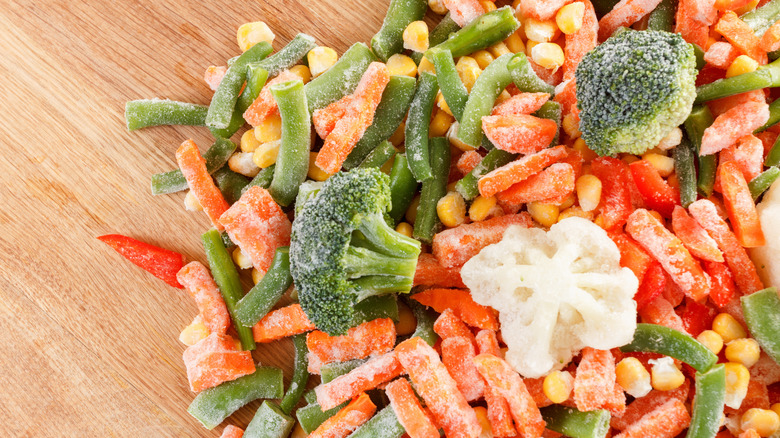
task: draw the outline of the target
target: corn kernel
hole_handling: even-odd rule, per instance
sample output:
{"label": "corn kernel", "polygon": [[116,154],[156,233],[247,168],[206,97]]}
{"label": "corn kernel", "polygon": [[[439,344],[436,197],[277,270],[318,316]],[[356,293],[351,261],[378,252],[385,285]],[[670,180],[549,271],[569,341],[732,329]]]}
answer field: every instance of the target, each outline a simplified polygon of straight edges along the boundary
{"label": "corn kernel", "polygon": [[652,216],[661,223],[664,224],[665,224],[665,220],[661,215],[660,213],[654,210],[653,210],[649,212],[651,216]]}
{"label": "corn kernel", "polygon": [[232,258],[235,264],[241,269],[248,269],[252,267],[252,261],[248,256],[244,254],[240,247],[236,246],[232,253]]}
{"label": "corn kernel", "polygon": [[570,207],[577,201],[576,197],[574,193],[569,193],[558,205],[559,209],[562,210],[568,209]]}
{"label": "corn kernel", "polygon": [[[453,191],[457,191],[456,190],[457,181],[455,181],[448,183],[446,186],[447,192]],[[457,151],[458,151],[458,149],[453,147],[454,146],[450,145],[451,152],[453,149]]]}
{"label": "corn kernel", "polygon": [[490,213],[491,210],[497,205],[497,201],[495,197],[488,197],[478,196],[472,203],[469,209],[469,217],[472,221],[476,222],[481,221],[486,219]]}
{"label": "corn kernel", "polygon": [[182,330],[179,336],[179,341],[188,346],[191,346],[197,343],[203,339],[209,336],[209,331],[202,319],[200,315],[197,315],[189,325]]}
{"label": "corn kernel", "polygon": [[780,403],[776,403],[771,405],[770,409],[777,413],[779,416],[780,414]]}
{"label": "corn kernel", "polygon": [[555,20],[558,27],[564,34],[570,35],[578,31],[582,27],[585,8],[584,2],[575,2],[560,8],[556,14]]}
{"label": "corn kernel", "polygon": [[758,5],[759,4],[759,0],[752,0],[747,4],[735,10],[735,13],[739,16],[740,16],[755,9]]}
{"label": "corn kernel", "polygon": [[245,131],[242,135],[240,142],[240,147],[243,152],[253,152],[261,143],[256,137],[253,129]]}
{"label": "corn kernel", "polygon": [[562,120],[562,127],[564,131],[571,139],[576,139],[580,138],[582,134],[579,128],[579,121],[578,117],[573,114],[569,113],[564,116]]}
{"label": "corn kernel", "polygon": [[330,175],[319,167],[315,163],[318,153],[314,152],[310,152],[310,158],[308,170],[307,177],[315,181],[324,181],[328,179]]}
{"label": "corn kernel", "polygon": [[431,123],[429,127],[429,135],[432,137],[440,137],[445,135],[450,128],[455,119],[450,115],[443,111],[439,110],[435,114]]}
{"label": "corn kernel", "polygon": [[415,331],[417,324],[416,318],[412,311],[407,305],[400,301],[398,303],[398,322],[395,323],[396,331],[396,335],[402,336],[410,334]]}
{"label": "corn kernel", "polygon": [[408,237],[412,237],[413,229],[413,228],[409,223],[403,222],[401,222],[396,226],[395,231],[397,232]]}
{"label": "corn kernel", "polygon": [[670,391],[676,389],[684,383],[685,377],[675,364],[672,358],[668,357],[664,357],[654,360],[650,360],[649,363],[652,364],[651,379],[653,389],[661,391]]}
{"label": "corn kernel", "polygon": [[465,222],[466,208],[465,202],[462,196],[458,192],[450,191],[437,202],[437,214],[442,223],[447,227],[455,227],[464,223]]}
{"label": "corn kernel", "polygon": [[313,77],[317,77],[334,65],[338,59],[338,55],[336,51],[330,47],[318,46],[308,52],[307,58],[310,71]]}
{"label": "corn kernel", "polygon": [[728,78],[755,71],[759,66],[758,62],[746,55],[740,55],[731,63],[727,69],[726,73],[726,77]]}
{"label": "corn kernel", "polygon": [[659,143],[656,148],[662,151],[667,151],[675,147],[681,143],[682,137],[682,130],[678,127],[673,128]]}
{"label": "corn kernel", "polygon": [[521,53],[521,52],[525,53],[525,45],[522,38],[520,29],[511,34],[508,38],[504,40],[504,43],[507,47],[512,53]]}
{"label": "corn kernel", "polygon": [[429,49],[429,32],[428,27],[424,20],[411,22],[405,29],[403,33],[403,45],[405,49],[417,52],[423,52]]}
{"label": "corn kernel", "polygon": [[262,279],[264,277],[265,273],[255,268],[253,268],[251,272],[252,280],[254,284],[258,284]]}
{"label": "corn kernel", "polygon": [[776,433],[780,428],[780,416],[772,410],[756,408],[751,408],[741,415],[741,427],[743,430],[752,429],[756,431],[760,437],[769,437]]}
{"label": "corn kernel", "polygon": [[405,213],[406,222],[410,224],[414,224],[417,215],[417,211],[420,203],[420,196],[418,195],[413,198],[413,199]]}
{"label": "corn kernel", "polygon": [[536,45],[540,44],[539,42],[528,40],[526,43],[525,48],[525,52],[528,57],[530,57],[532,53],[533,49]]}
{"label": "corn kernel", "polygon": [[512,53],[506,45],[502,41],[494,44],[487,49],[495,59],[499,57],[506,54]]}
{"label": "corn kernel", "polygon": [[652,389],[651,380],[651,376],[642,363],[634,357],[626,357],[619,362],[616,366],[616,370],[617,383],[623,388],[625,392],[636,398],[642,397],[648,394]]}
{"label": "corn kernel", "polygon": [[581,207],[577,206],[572,206],[562,211],[559,215],[558,222],[569,217],[580,217],[592,221],[594,216],[593,212],[588,212],[584,211]]}
{"label": "corn kernel", "polygon": [[188,191],[184,199],[184,203],[186,211],[202,211],[203,208],[196,197],[192,191]]}
{"label": "corn kernel", "polygon": [[308,435],[303,429],[300,423],[296,421],[295,427],[292,432],[290,436],[290,438],[306,438]]}
{"label": "corn kernel", "polygon": [[436,103],[440,110],[445,112],[451,116],[453,116],[453,114],[442,94],[439,92],[436,99]]}
{"label": "corn kernel", "polygon": [[388,140],[396,147],[400,147],[398,146],[405,141],[405,123],[402,122],[398,128]]}
{"label": "corn kernel", "polygon": [[281,142],[279,140],[261,144],[253,153],[253,162],[261,169],[266,168],[276,163],[278,153]]}
{"label": "corn kernel", "polygon": [[279,114],[274,114],[267,117],[257,126],[253,129],[256,139],[261,143],[266,143],[275,141],[281,139],[281,118]]}
{"label": "corn kernel", "polygon": [[436,74],[434,65],[427,57],[423,57],[419,64],[417,68],[418,73],[425,73]]}
{"label": "corn kernel", "polygon": [[568,399],[573,389],[574,384],[574,380],[571,374],[567,371],[553,371],[544,378],[543,383],[543,392],[548,399],[557,404],[562,403]]}
{"label": "corn kernel", "polygon": [[747,333],[743,326],[732,316],[726,313],[721,313],[716,316],[713,321],[713,325],[712,329],[722,337],[723,341],[727,344],[734,340],[747,337]]}
{"label": "corn kernel", "polygon": [[471,55],[476,61],[480,69],[484,70],[489,64],[495,60],[495,57],[491,53],[486,50],[480,50],[471,54]]}
{"label": "corn kernel", "polygon": [[456,69],[462,82],[469,92],[470,91],[482,71],[475,59],[469,56],[461,56],[456,64]]}
{"label": "corn kernel", "polygon": [[529,17],[525,17],[523,24],[525,28],[525,32],[526,36],[529,41],[534,41],[539,43],[544,42],[549,42],[555,40],[559,33],[559,30],[554,20],[548,20],[542,21]]}
{"label": "corn kernel", "polygon": [[457,137],[457,131],[459,125],[457,121],[453,122],[447,134],[447,138],[451,145],[455,146],[455,147],[464,152],[477,149],[465,143]]}
{"label": "corn kernel", "polygon": [[554,70],[562,66],[565,60],[564,52],[560,46],[555,43],[544,42],[534,46],[532,50],[532,60],[544,68]]}
{"label": "corn kernel", "polygon": [[255,164],[253,160],[253,152],[236,152],[228,159],[228,167],[233,171],[242,175],[252,178],[258,174],[260,170]]}
{"label": "corn kernel", "polygon": [[584,140],[580,137],[573,143],[573,148],[581,154],[583,158],[583,161],[587,163],[597,158],[599,156],[588,147]]}
{"label": "corn kernel", "polygon": [[240,49],[243,53],[256,44],[263,41],[272,44],[275,38],[274,34],[265,22],[260,21],[258,22],[254,22],[246,23],[240,26],[237,31],[237,42]]}
{"label": "corn kernel", "polygon": [[702,331],[696,339],[706,347],[716,355],[722,350],[723,346],[723,340],[719,334],[711,330]]}
{"label": "corn kernel", "polygon": [[444,15],[448,13],[448,10],[444,4],[443,0],[428,0],[428,5],[431,10],[436,14],[440,15]]}
{"label": "corn kernel", "polygon": [[661,177],[666,178],[674,172],[674,159],[670,157],[655,153],[647,153],[642,156],[643,160],[647,161],[657,170]]}
{"label": "corn kernel", "polygon": [[480,2],[479,2],[482,6],[486,13],[489,12],[496,10],[497,8],[496,4],[492,1],[488,0],[480,0]]}
{"label": "corn kernel", "polygon": [[312,78],[312,74],[308,66],[300,64],[295,66],[290,69],[290,72],[296,75],[301,78],[302,82],[305,84],[309,82]]}
{"label": "corn kernel", "polygon": [[626,154],[621,157],[621,160],[628,164],[631,164],[632,162],[639,161],[640,158],[634,155],[630,154]]}
{"label": "corn kernel", "polygon": [[726,386],[725,405],[737,410],[746,396],[750,378],[750,374],[747,368],[743,365],[738,363],[729,362],[725,364],[726,382]]}
{"label": "corn kernel", "polygon": [[742,363],[745,367],[750,368],[758,362],[761,350],[757,341],[751,338],[740,338],[732,341],[728,343],[725,349],[725,356],[730,362]]}
{"label": "corn kernel", "polygon": [[387,61],[388,74],[393,75],[415,77],[417,73],[417,66],[411,57],[401,54],[395,54],[389,57]]}
{"label": "corn kernel", "polygon": [[558,206],[536,202],[527,203],[527,209],[532,218],[541,225],[548,228],[557,222],[560,211]]}
{"label": "corn kernel", "polygon": [[584,175],[577,179],[575,186],[580,207],[585,211],[592,211],[596,209],[601,201],[602,187],[602,183],[600,179],[594,175]]}

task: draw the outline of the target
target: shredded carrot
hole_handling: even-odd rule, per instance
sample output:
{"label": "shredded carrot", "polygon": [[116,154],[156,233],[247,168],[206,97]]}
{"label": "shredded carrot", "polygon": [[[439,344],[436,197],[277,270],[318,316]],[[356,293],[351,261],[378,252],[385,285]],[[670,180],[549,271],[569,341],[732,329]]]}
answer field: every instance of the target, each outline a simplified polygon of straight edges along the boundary
{"label": "shredded carrot", "polygon": [[289,70],[284,70],[275,77],[267,82],[264,86],[256,99],[248,108],[243,115],[246,122],[255,127],[263,123],[266,118],[278,112],[278,107],[274,98],[270,90],[271,86],[301,78]]}
{"label": "shredded carrot", "polygon": [[230,207],[220,191],[216,186],[211,176],[208,172],[205,160],[200,153],[196,144],[190,139],[181,144],[176,153],[176,158],[179,166],[186,180],[191,191],[211,220],[214,225],[220,232],[224,229],[219,222],[219,217]]}
{"label": "shredded carrot", "polygon": [[274,310],[265,315],[252,329],[255,341],[259,343],[266,343],[314,330],[315,328],[314,324],[309,321],[300,305],[296,303],[291,305]]}
{"label": "shredded carrot", "polygon": [[390,352],[373,358],[347,373],[327,383],[317,386],[315,390],[317,401],[323,410],[328,410],[334,408],[343,402],[351,399],[363,392],[374,388],[397,377],[402,373],[403,369],[394,354]]}
{"label": "shredded carrot", "polygon": [[365,358],[369,356],[382,354],[390,351],[395,343],[396,337],[395,325],[390,318],[382,318],[366,322],[348,330],[345,335],[337,336],[330,336],[320,331],[313,331],[307,335],[307,345],[310,353],[309,372],[318,373],[320,365],[331,362]]}
{"label": "shredded carrot", "polygon": [[636,399],[628,405],[622,416],[612,416],[610,425],[614,428],[620,431],[624,430],[655,409],[673,399],[684,402],[688,399],[690,388],[690,382],[687,378],[682,385],[675,389],[670,391],[665,391],[653,390],[645,396]]}
{"label": "shredded carrot", "polygon": [[448,308],[441,312],[441,313],[434,323],[433,328],[434,332],[439,335],[440,338],[445,339],[452,337],[466,337],[475,342],[474,336],[470,329],[459,319],[451,309]]}
{"label": "shredded carrot", "polygon": [[688,213],[683,207],[677,206],[673,212],[672,219],[672,228],[675,234],[682,242],[692,255],[706,261],[723,262],[724,260],[722,252],[718,248],[717,243]]}
{"label": "shredded carrot", "polygon": [[482,128],[488,139],[499,149],[513,153],[529,154],[537,152],[549,146],[557,134],[558,128],[557,124],[554,120],[540,118],[525,114],[517,115],[494,115],[482,117]]}
{"label": "shredded carrot", "polygon": [[417,397],[414,393],[409,383],[406,379],[402,378],[389,383],[385,388],[385,392],[400,424],[403,426],[410,438],[437,438],[440,436],[437,429],[423,409]]}
{"label": "shredded carrot", "polygon": [[441,355],[443,363],[456,382],[458,388],[468,402],[475,401],[483,397],[485,390],[485,382],[477,371],[473,361],[476,354],[474,345],[473,336],[469,337],[451,337],[444,339],[441,344]]}
{"label": "shredded carrot", "polygon": [[543,104],[549,100],[550,95],[546,93],[520,93],[494,107],[491,113],[492,116],[509,115],[515,115],[532,114],[541,108]]}
{"label": "shredded carrot", "polygon": [[318,109],[313,112],[312,121],[316,131],[320,138],[325,139],[333,130],[338,122],[346,113],[348,108],[351,104],[353,98],[352,95],[347,95],[342,98],[334,102],[323,108]]}
{"label": "shredded carrot", "polygon": [[220,438],[243,438],[244,430],[232,425],[227,425],[220,436]]}
{"label": "shredded carrot", "polygon": [[546,169],[526,179],[515,184],[508,189],[497,194],[498,199],[504,202],[519,204],[533,202],[544,202],[555,204],[564,199],[574,191],[576,174],[572,166],[566,163],[555,163]]}
{"label": "shredded carrot", "polygon": [[712,44],[705,53],[704,58],[705,62],[720,69],[727,69],[731,64],[739,55],[739,51],[729,43],[724,41],[719,41]]}
{"label": "shredded carrot", "polygon": [[742,246],[750,248],[766,245],[766,240],[762,230],[755,204],[750,193],[747,183],[736,161],[728,161],[719,165],[718,172],[721,181],[724,203],[737,240]]}
{"label": "shredded carrot", "polygon": [[760,46],[760,40],[755,34],[750,26],[739,18],[735,12],[728,11],[723,14],[715,25],[713,29],[716,33],[720,34],[742,53],[752,58],[761,64],[767,63],[767,54]]}
{"label": "shredded carrot", "polygon": [[519,11],[526,17],[531,17],[540,20],[548,20],[554,18],[557,11],[564,6],[575,1],[573,0],[525,0],[519,3]]}
{"label": "shredded carrot", "polygon": [[581,28],[572,34],[565,35],[565,44],[564,48],[565,60],[562,68],[564,81],[573,80],[576,69],[582,58],[598,44],[598,19],[593,6],[590,0],[583,0],[585,7],[582,24]]}
{"label": "shredded carrot", "polygon": [[443,0],[444,6],[449,10],[451,18],[461,27],[464,27],[475,19],[487,12],[479,0]]}
{"label": "shredded carrot", "polygon": [[208,329],[210,333],[225,334],[230,324],[230,316],[224,301],[217,286],[206,267],[199,262],[193,261],[183,267],[177,274],[177,280],[181,283],[194,299],[202,316],[204,324]]}
{"label": "shredded carrot", "polygon": [[564,146],[557,146],[552,148],[542,150],[536,153],[530,154],[496,169],[483,176],[479,180],[478,185],[480,193],[483,197],[490,197],[535,174],[541,171],[552,164],[562,160],[568,155]]}
{"label": "shredded carrot", "polygon": [[759,45],[760,49],[764,50],[766,52],[772,52],[780,49],[780,21],[776,21],[769,29],[767,29],[761,38]]}
{"label": "shredded carrot", "polygon": [[[511,414],[507,403],[498,390],[486,384],[484,392],[484,396],[487,407],[487,414],[494,436],[499,437],[511,437],[516,435],[516,430],[512,422]],[[476,340],[479,354],[491,354],[497,357],[502,357],[495,331],[486,330],[482,330],[476,334]]]}
{"label": "shredded carrot", "polygon": [[433,255],[427,253],[423,253],[419,255],[413,282],[413,286],[433,286],[449,288],[458,288],[465,289],[466,287],[461,278],[459,268],[446,268],[439,263]]}
{"label": "shredded carrot", "polygon": [[469,291],[460,289],[453,289],[435,288],[423,291],[413,295],[412,298],[422,304],[432,308],[438,312],[442,312],[446,309],[451,309],[458,318],[470,326],[482,329],[497,330],[499,328],[496,311],[488,307],[478,304],[473,300]]}
{"label": "shredded carrot", "polygon": [[213,333],[184,351],[183,358],[187,371],[187,375],[191,391],[197,392],[214,387],[224,382],[234,380],[242,376],[250,374],[256,370],[250,351],[238,351],[236,341],[229,336]]}
{"label": "shredded carrot", "polygon": [[[574,381],[574,401],[579,411],[587,411],[599,409],[609,409],[615,414],[622,413],[625,408],[625,396],[622,392],[616,393],[616,382],[615,359],[610,350],[599,350],[587,347],[582,352],[582,358],[577,368]],[[615,404],[616,395],[619,398]]]}
{"label": "shredded carrot", "polygon": [[333,416],[329,418],[308,436],[310,438],[345,438],[372,417],[376,411],[376,407],[367,394],[362,393]]}
{"label": "shredded carrot", "polygon": [[599,20],[599,39],[603,41],[613,34],[619,27],[627,27],[633,24],[656,8],[660,4],[661,0],[622,0],[614,6],[612,10]]}

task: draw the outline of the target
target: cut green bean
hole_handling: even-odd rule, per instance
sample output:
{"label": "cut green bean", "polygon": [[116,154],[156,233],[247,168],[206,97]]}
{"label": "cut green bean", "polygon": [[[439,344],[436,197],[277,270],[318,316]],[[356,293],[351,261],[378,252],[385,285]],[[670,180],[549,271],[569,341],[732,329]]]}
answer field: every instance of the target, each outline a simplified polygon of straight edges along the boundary
{"label": "cut green bean", "polygon": [[306,342],[306,334],[299,334],[292,337],[295,353],[294,367],[293,376],[289,386],[280,403],[281,410],[286,414],[290,414],[301,399],[307,385],[310,375],[308,371],[308,350]]}
{"label": "cut green bean", "polygon": [[244,438],[287,438],[295,424],[294,419],[281,410],[279,406],[267,400],[263,402],[253,418],[246,428],[243,435]]}
{"label": "cut green bean", "polygon": [[709,155],[703,156],[699,155],[704,130],[712,124],[714,120],[712,115],[707,106],[702,105],[694,107],[691,113],[684,123],[684,127],[689,140],[693,143],[698,159],[698,173],[697,184],[699,192],[705,197],[709,197],[713,192],[715,179],[717,168],[717,159],[715,155]]}
{"label": "cut green bean", "polygon": [[316,390],[312,389],[304,393],[303,397],[304,401],[308,404],[313,404],[317,402]]}
{"label": "cut green bean", "polygon": [[[180,169],[169,171],[152,175],[151,180],[151,190],[153,195],[157,195],[173,193],[188,189],[188,184]],[[224,138],[218,137],[210,148],[203,154],[208,172],[212,174],[224,166],[237,148],[236,144],[229,140]]]}
{"label": "cut green bean", "polygon": [[365,363],[368,359],[356,359],[342,362],[332,362],[324,364],[320,367],[320,373],[322,384],[328,383],[343,375],[348,373],[359,366]]}
{"label": "cut green bean", "polygon": [[217,186],[225,199],[229,204],[233,204],[240,198],[244,188],[249,184],[250,179],[233,171],[226,167],[222,167],[213,174],[213,176]]}
{"label": "cut green bean", "polygon": [[306,84],[305,91],[308,104],[308,109],[311,115],[317,109],[322,108],[354,91],[368,66],[377,59],[371,50],[364,43],[356,43],[347,50],[335,64],[319,76]]}
{"label": "cut green bean", "polygon": [[[454,58],[470,54],[476,51],[486,48],[507,38],[519,28],[520,24],[514,15],[513,9],[508,5],[482,15],[463,28],[454,33],[447,39],[434,47],[449,50]],[[430,60],[432,52],[430,50],[424,54]]]}
{"label": "cut green bean", "polygon": [[597,410],[582,412],[574,408],[561,405],[552,405],[541,409],[542,416],[546,423],[546,428],[572,438],[604,438],[608,433],[610,426],[611,414],[605,410]]}
{"label": "cut green bean", "polygon": [[404,48],[403,39],[403,32],[409,24],[415,21],[422,20],[427,10],[428,4],[427,0],[391,0],[381,28],[377,34],[375,34],[371,40],[371,48],[380,60],[386,62],[390,56],[402,52]]}
{"label": "cut green bean", "polygon": [[769,105],[769,109],[770,115],[768,121],[761,127],[754,131],[755,134],[762,132],[780,122],[780,99],[776,99],[771,103]]}
{"label": "cut green bean", "polygon": [[391,208],[389,215],[393,220],[396,225],[400,222],[411,203],[418,188],[418,183],[408,166],[408,162],[405,154],[396,154],[390,176],[391,204]]}
{"label": "cut green bean", "polygon": [[[461,28],[452,18],[450,13],[448,12],[434,28],[430,31],[428,39],[429,41],[429,47],[435,47],[448,39],[453,34],[461,29]],[[424,55],[420,52],[414,52],[410,55],[415,62],[415,63],[419,65]]]}
{"label": "cut green bean", "polygon": [[[537,117],[554,121],[556,124],[558,129],[554,138],[550,145],[551,147],[557,145],[559,141],[560,132],[562,121],[562,107],[560,103],[553,101],[547,101],[533,115]],[[483,137],[483,149],[485,146],[484,141],[488,138]]]}
{"label": "cut green bean", "polygon": [[754,201],[757,201],[763,193],[767,191],[771,186],[780,176],[780,170],[776,167],[771,167],[760,174],[750,181],[748,185],[751,195]]}
{"label": "cut green bean", "polygon": [[231,138],[246,122],[243,117],[243,114],[259,95],[269,76],[268,72],[264,69],[255,67],[251,64],[247,66],[247,72],[246,85],[240,95],[236,103],[229,126],[224,129],[219,129],[209,128],[215,137]]}
{"label": "cut green bean", "polygon": [[307,98],[302,80],[295,80],[272,86],[271,92],[278,105],[281,121],[281,143],[275,165],[274,177],[269,187],[269,191],[274,199],[282,206],[287,206],[295,200],[299,187],[305,180],[308,172],[309,162],[309,153],[311,145],[311,124],[307,107]]}
{"label": "cut green bean", "polygon": [[132,131],[148,127],[167,125],[205,126],[208,107],[203,105],[181,102],[171,100],[153,99],[127,101],[125,108],[125,114],[126,124],[128,131]]}
{"label": "cut green bean", "polygon": [[741,16],[740,19],[749,25],[759,39],[776,21],[780,20],[780,0],[773,0],[760,7],[746,13]]}
{"label": "cut green bean", "polygon": [[334,408],[323,412],[320,405],[316,402],[300,408],[296,412],[296,416],[301,427],[306,434],[310,434],[329,418],[336,414],[340,410],[350,402],[347,401]]}
{"label": "cut green bean", "polygon": [[416,319],[416,328],[410,337],[419,337],[432,347],[438,339],[438,335],[434,331],[433,327],[438,315],[433,310],[429,309],[413,299],[406,299],[405,302],[411,309]]}
{"label": "cut green bean", "polygon": [[235,306],[235,317],[243,326],[252,327],[270,311],[292,284],[293,280],[290,274],[289,247],[279,247],[275,251],[271,266],[262,278]]}
{"label": "cut green bean", "polygon": [[649,30],[663,31],[672,32],[673,30],[676,10],[678,1],[676,0],[662,0],[660,4],[649,14],[647,28]]}
{"label": "cut green bean", "polygon": [[541,92],[550,94],[554,94],[555,89],[552,85],[548,84],[538,77],[534,71],[527,57],[521,52],[508,62],[507,67],[514,83],[521,92]]}
{"label": "cut green bean", "polygon": [[236,246],[235,244],[230,238],[227,232],[225,231],[224,231],[220,233],[223,244],[226,248],[226,249],[230,249]]}
{"label": "cut green bean", "polygon": [[413,237],[427,243],[431,243],[434,235],[441,226],[437,211],[437,203],[447,192],[446,186],[448,181],[450,166],[450,148],[448,140],[443,137],[430,138],[430,166],[432,170],[432,177],[422,183],[421,195],[414,225]]}
{"label": "cut green bean", "polygon": [[416,92],[409,109],[405,130],[405,140],[406,154],[410,170],[418,181],[425,181],[432,177],[429,155],[429,126],[435,99],[439,89],[437,76],[423,71],[420,75]]}
{"label": "cut green bean", "polygon": [[432,61],[435,67],[436,73],[441,91],[444,98],[453,115],[457,121],[461,120],[466,103],[469,97],[469,92],[461,80],[456,68],[454,60],[449,50],[435,49],[432,52]]}
{"label": "cut green bean", "polygon": [[751,334],[758,342],[762,350],[768,354],[775,362],[780,363],[780,298],[774,286],[761,291],[741,297],[741,303],[746,322]]}
{"label": "cut green bean", "polygon": [[272,181],[275,168],[275,164],[261,170],[247,185],[243,190],[244,192],[255,186],[259,186],[265,189],[269,187]]}
{"label": "cut green bean", "polygon": [[699,341],[686,334],[668,327],[654,324],[638,323],[633,340],[630,344],[620,347],[622,352],[648,352],[659,353],[682,361],[688,364],[698,371],[708,371],[717,361],[718,357]]}
{"label": "cut green bean", "polygon": [[465,199],[469,201],[474,199],[479,195],[478,184],[478,180],[486,174],[514,160],[518,155],[498,149],[491,149],[488,153],[474,168],[474,169],[457,182],[455,188]]}
{"label": "cut green bean", "polygon": [[466,144],[475,147],[480,146],[483,134],[482,129],[482,117],[490,114],[497,98],[501,93],[512,81],[512,77],[507,67],[508,63],[517,55],[508,53],[494,60],[478,77],[469,95],[457,133],[457,137]]}
{"label": "cut green bean", "polygon": [[389,141],[385,140],[378,145],[361,163],[358,167],[363,168],[373,167],[376,168],[380,168],[391,159],[393,158],[398,151]]}
{"label": "cut green bean", "polygon": [[284,47],[272,56],[257,62],[250,64],[250,67],[261,68],[267,71],[270,76],[276,76],[282,71],[290,68],[294,66],[306,56],[309,51],[316,47],[316,40],[311,36],[303,33],[299,33]]}
{"label": "cut green bean", "polygon": [[384,318],[389,318],[397,322],[399,318],[397,299],[394,294],[387,294],[385,295],[378,295],[369,297],[357,303],[354,307],[355,312],[352,324],[354,326],[377,319]]}
{"label": "cut green bean", "polygon": [[219,84],[213,95],[206,119],[206,125],[213,129],[224,129],[229,127],[241,90],[242,85],[244,84],[247,76],[247,64],[258,61],[269,55],[273,50],[270,44],[266,42],[259,42],[242,54],[228,69]]}
{"label": "cut green bean", "polygon": [[674,150],[673,154],[675,171],[678,178],[680,195],[681,205],[686,208],[692,203],[696,201],[698,196],[697,185],[697,178],[694,158],[695,160],[693,145],[686,139],[684,139]]}
{"label": "cut green bean", "polygon": [[754,71],[723,79],[720,79],[708,84],[697,87],[697,96],[694,103],[697,104],[733,95],[770,87],[776,87],[780,86],[780,60],[760,67]]}
{"label": "cut green bean", "polygon": [[381,410],[347,437],[350,438],[398,438],[404,435],[405,430],[399,421],[392,406],[387,406]]}
{"label": "cut green bean", "polygon": [[283,375],[281,369],[274,367],[257,367],[255,372],[232,381],[223,383],[218,386],[204,390],[197,395],[188,408],[188,412],[195,418],[207,429],[211,430],[240,408],[257,399],[276,399],[282,397],[283,385]]}
{"label": "cut green bean", "polygon": [[775,141],[766,158],[764,162],[764,165],[769,167],[776,166],[780,165],[780,135]]}
{"label": "cut green bean", "polygon": [[224,245],[220,233],[215,229],[211,229],[202,235],[202,239],[211,272],[224,300],[244,350],[254,350],[255,344],[251,328],[243,326],[236,318],[235,311],[236,303],[242,298],[243,294],[240,278],[230,255]]}
{"label": "cut green bean", "polygon": [[725,403],[726,383],[725,365],[717,364],[706,372],[697,372],[695,378],[695,393],[692,408],[692,414],[691,423],[686,438],[710,438],[715,436],[720,428],[720,423],[723,413]]}

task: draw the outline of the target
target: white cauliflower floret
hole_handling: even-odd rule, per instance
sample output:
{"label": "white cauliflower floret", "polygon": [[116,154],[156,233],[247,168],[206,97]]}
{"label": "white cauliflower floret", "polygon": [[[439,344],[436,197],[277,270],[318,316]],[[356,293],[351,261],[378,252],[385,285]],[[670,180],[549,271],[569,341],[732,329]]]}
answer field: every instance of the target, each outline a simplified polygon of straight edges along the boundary
{"label": "white cauliflower floret", "polygon": [[764,195],[763,200],[757,205],[757,209],[762,230],[766,238],[766,242],[765,246],[750,249],[750,255],[765,286],[770,287],[780,287],[780,180],[777,180]]}
{"label": "white cauliflower floret", "polygon": [[538,228],[509,227],[500,242],[485,248],[462,267],[461,276],[477,303],[498,309],[503,339],[508,347],[505,359],[524,377],[535,378],[563,368],[579,350],[587,346],[599,349],[615,348],[631,342],[636,326],[636,305],[633,299],[639,283],[632,271],[619,265],[620,255],[616,245],[600,227],[585,219],[570,217],[552,226],[548,232]]}

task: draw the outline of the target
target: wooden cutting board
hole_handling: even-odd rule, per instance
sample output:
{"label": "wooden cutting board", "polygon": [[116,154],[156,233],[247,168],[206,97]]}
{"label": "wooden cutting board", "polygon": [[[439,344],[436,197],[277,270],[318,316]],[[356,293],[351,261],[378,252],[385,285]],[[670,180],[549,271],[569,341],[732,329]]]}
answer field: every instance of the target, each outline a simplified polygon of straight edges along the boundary
{"label": "wooden cutting board", "polygon": [[[185,292],[170,287],[121,258],[94,237],[116,232],[184,253],[188,260],[206,261],[199,237],[210,225],[204,213],[183,210],[184,193],[153,197],[149,188],[149,175],[175,167],[174,151],[183,140],[191,137],[205,150],[212,138],[204,128],[162,127],[127,133],[123,115],[126,100],[155,97],[207,104],[212,94],[201,78],[205,68],[239,54],[234,33],[243,22],[265,20],[276,34],[275,49],[279,49],[301,30],[341,53],[355,41],[368,41],[381,24],[388,0],[336,0],[184,1],[178,0],[68,1],[0,0],[0,257],[0,412],[3,420],[0,435],[13,437],[66,436],[102,437],[219,436],[223,426],[208,432],[185,412],[194,395],[188,389],[178,334],[198,312]],[[256,356],[263,363],[284,368],[287,382],[291,369],[290,343],[259,346]],[[230,418],[229,423],[245,427],[258,403]]]}

